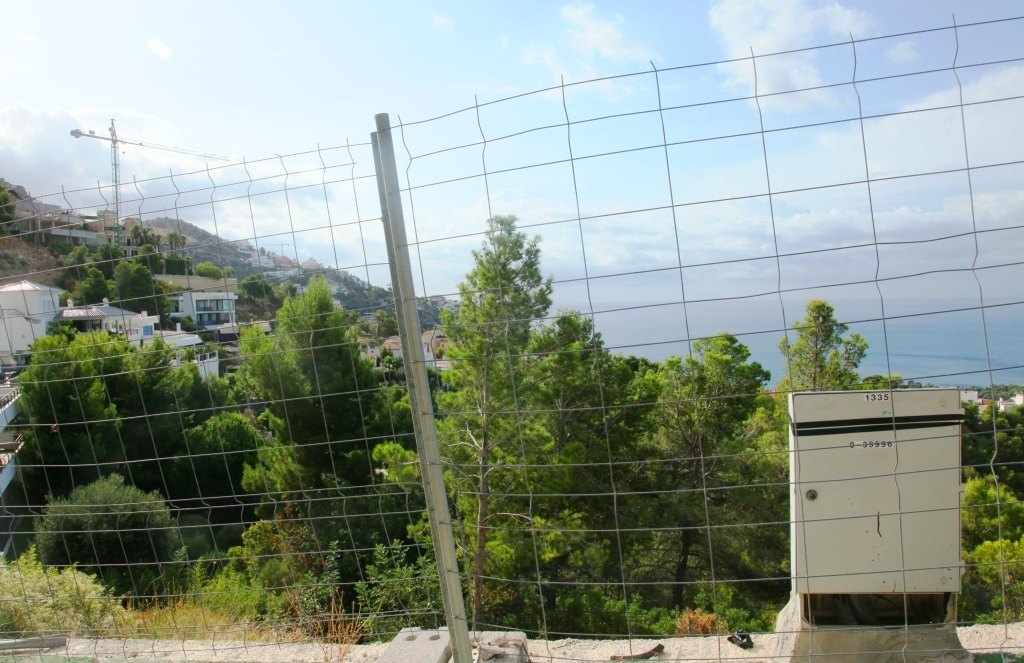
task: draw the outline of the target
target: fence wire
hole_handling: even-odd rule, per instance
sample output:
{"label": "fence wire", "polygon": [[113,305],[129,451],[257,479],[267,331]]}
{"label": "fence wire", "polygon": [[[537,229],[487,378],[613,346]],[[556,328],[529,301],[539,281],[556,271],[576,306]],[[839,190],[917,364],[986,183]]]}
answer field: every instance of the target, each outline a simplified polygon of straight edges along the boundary
{"label": "fence wire", "polygon": [[[976,653],[1021,651],[1024,545],[1022,299],[1024,232],[1018,183],[1024,168],[1022,19],[1013,18],[839,43],[572,83],[469,106],[440,117],[392,123],[421,336],[400,338],[372,144],[363,142],[119,183],[120,215],[103,214],[115,197],[110,183],[37,197],[10,229],[24,241],[60,255],[59,268],[24,261],[24,281],[0,287],[10,380],[3,388],[0,629],[9,637],[52,634],[236,641],[226,649],[312,640],[346,645],[389,640],[402,628],[444,626],[442,591],[409,404],[410,346],[422,348],[431,391],[450,514],[435,514],[454,535],[469,631],[520,631],[529,636],[533,660],[604,660],[596,644],[582,654],[565,639],[628,640],[623,655],[646,653],[650,637],[713,635],[677,660],[737,658],[746,633],[762,655],[770,637],[819,634],[807,655],[830,655],[821,627],[891,628],[878,653],[918,653],[915,627],[949,623],[997,630],[984,644],[962,629],[961,640]],[[905,389],[954,386],[964,404],[958,464],[923,470],[911,463],[916,446],[948,444],[949,435],[900,438],[894,411],[888,438],[864,440],[892,460],[882,472],[839,472],[834,481],[895,490],[889,510],[865,515],[899,521],[898,563],[883,561],[873,572],[900,576],[903,590],[826,593],[796,600],[805,628],[782,619],[795,587],[792,498],[798,499],[787,396],[806,391],[859,391],[899,402]],[[909,589],[909,575],[946,567],[913,559],[904,524],[957,512],[956,580],[948,593]],[[962,503],[927,507],[905,489],[951,474],[962,484]],[[844,537],[866,516],[822,518]]]}

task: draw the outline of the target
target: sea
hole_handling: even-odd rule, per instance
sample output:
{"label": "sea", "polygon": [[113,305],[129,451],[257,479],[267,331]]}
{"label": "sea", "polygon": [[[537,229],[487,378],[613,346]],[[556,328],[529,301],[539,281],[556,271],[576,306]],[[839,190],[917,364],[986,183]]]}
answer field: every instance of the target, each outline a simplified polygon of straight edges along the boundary
{"label": "sea", "polygon": [[[861,376],[898,374],[904,379],[937,386],[987,386],[997,384],[1024,385],[1024,304],[986,308],[953,306],[939,311],[909,312],[902,310],[891,316],[856,316],[856,307],[848,306],[854,315],[840,316],[841,306],[836,306],[837,317],[848,325],[848,333],[859,333],[869,342],[868,353],[858,368]],[[791,342],[797,338],[791,327],[804,316],[797,307],[782,307],[776,302],[748,300],[705,304],[606,307],[593,313],[596,329],[602,334],[606,347],[619,354],[644,356],[657,362],[674,355],[687,355],[696,339],[726,331],[733,334],[751,350],[751,361],[756,361],[771,372],[773,385],[786,374],[785,363],[778,344],[787,334]]]}

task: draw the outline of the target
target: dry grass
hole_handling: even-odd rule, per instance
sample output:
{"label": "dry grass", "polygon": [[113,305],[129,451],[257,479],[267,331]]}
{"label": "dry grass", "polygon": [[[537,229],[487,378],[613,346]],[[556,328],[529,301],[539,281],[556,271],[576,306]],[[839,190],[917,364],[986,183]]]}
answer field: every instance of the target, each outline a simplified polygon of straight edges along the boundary
{"label": "dry grass", "polygon": [[261,640],[261,634],[265,634],[267,641],[274,641],[275,629],[251,620],[239,619],[236,615],[222,614],[195,602],[179,601],[172,604],[130,608],[119,622],[119,633],[122,637],[148,639],[208,639],[212,638],[232,640]]}
{"label": "dry grass", "polygon": [[702,635],[723,633],[728,631],[726,624],[713,613],[706,612],[700,609],[687,608],[676,620],[676,633],[682,635]]}
{"label": "dry grass", "polygon": [[358,642],[362,634],[362,620],[357,616],[346,615],[342,606],[333,606],[328,614],[303,616],[278,621],[256,620],[216,611],[199,603],[180,601],[169,605],[156,605],[129,609],[119,621],[118,636],[126,638],[172,640],[206,640],[210,639],[273,643],[316,644],[322,646],[324,663],[336,663],[343,660],[352,645]]}

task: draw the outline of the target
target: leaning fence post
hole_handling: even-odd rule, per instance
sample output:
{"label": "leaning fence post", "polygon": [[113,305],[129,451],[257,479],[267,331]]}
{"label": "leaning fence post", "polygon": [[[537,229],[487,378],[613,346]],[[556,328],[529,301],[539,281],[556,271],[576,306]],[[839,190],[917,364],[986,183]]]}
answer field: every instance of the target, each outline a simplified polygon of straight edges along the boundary
{"label": "leaning fence post", "polygon": [[414,286],[389,117],[385,112],[375,116],[377,131],[371,135],[382,217],[403,354],[406,358],[405,367],[426,503],[440,579],[445,615],[452,646],[454,663],[471,663],[472,652],[455,548],[450,512],[445,489],[438,442],[417,310]]}

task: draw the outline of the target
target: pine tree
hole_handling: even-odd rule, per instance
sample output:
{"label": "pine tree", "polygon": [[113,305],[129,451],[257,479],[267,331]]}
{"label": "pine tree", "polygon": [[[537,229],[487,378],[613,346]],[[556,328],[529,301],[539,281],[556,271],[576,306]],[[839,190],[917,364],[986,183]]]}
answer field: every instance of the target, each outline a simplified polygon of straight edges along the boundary
{"label": "pine tree", "polygon": [[517,231],[515,216],[496,216],[490,219],[483,247],[473,252],[474,266],[459,286],[460,304],[457,317],[445,311],[443,329],[452,342],[445,355],[452,361],[446,380],[453,390],[445,394],[439,403],[445,416],[439,429],[448,459],[456,469],[453,477],[456,490],[474,496],[464,505],[458,505],[472,520],[470,548],[473,556],[472,610],[475,621],[483,618],[483,582],[492,515],[492,481],[511,480],[511,473],[502,467],[513,463],[524,446],[524,423],[517,394],[527,370],[526,352],[534,322],[546,316],[551,304],[552,281],[541,276],[539,238],[528,239],[525,233]]}
{"label": "pine tree", "polygon": [[857,333],[847,335],[848,326],[836,320],[833,307],[827,301],[814,299],[807,303],[805,319],[793,324],[798,338],[791,344],[787,337],[781,340],[779,347],[786,360],[788,374],[780,383],[780,391],[796,391],[811,390],[815,391],[848,389],[854,387],[859,380],[857,368],[867,352],[868,342]]}

